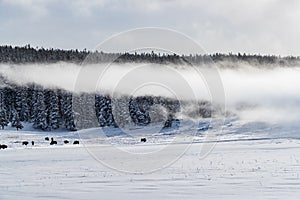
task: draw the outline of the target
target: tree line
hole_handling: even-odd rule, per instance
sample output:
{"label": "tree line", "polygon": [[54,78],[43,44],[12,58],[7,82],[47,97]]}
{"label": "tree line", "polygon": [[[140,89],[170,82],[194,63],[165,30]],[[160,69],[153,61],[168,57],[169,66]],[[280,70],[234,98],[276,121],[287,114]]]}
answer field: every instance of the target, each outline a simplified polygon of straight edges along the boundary
{"label": "tree line", "polygon": [[60,127],[63,127],[67,129],[72,131],[76,130],[74,119],[74,114],[72,108],[72,94],[68,92],[62,90],[56,89],[58,90],[45,89],[41,87],[36,85],[24,86],[8,86],[0,88],[0,125],[2,129],[10,123],[13,128],[14,126],[17,130],[23,128],[22,122],[28,122],[32,123],[34,128],[45,130],[54,130]]}
{"label": "tree line", "polygon": [[[9,125],[16,128],[18,130],[23,128],[24,122],[31,123],[34,128],[46,131],[51,131],[60,128],[66,129],[72,131],[77,131],[76,119],[73,106],[75,94],[69,92],[61,89],[49,89],[33,84],[27,86],[11,85],[0,88],[0,125],[2,129]],[[163,127],[171,127],[174,120],[177,120],[175,115],[181,111],[181,103],[191,104],[191,102],[180,102],[177,100],[159,96],[140,96],[136,97],[128,96],[122,96],[114,98],[107,95],[95,94],[84,94],[92,97],[92,111],[85,108],[87,101],[83,94],[76,95],[76,99],[80,101],[83,109],[84,110],[82,114],[91,116],[96,118],[97,126],[103,127],[107,126],[116,127],[123,127],[135,125],[140,126],[146,126],[152,123],[161,123]],[[184,113],[190,117],[211,117],[212,111],[210,102],[200,102],[198,110],[193,109],[188,113]],[[85,120],[89,120],[87,117]]]}
{"label": "tree line", "polygon": [[[77,130],[74,110],[73,107],[73,94],[67,91],[60,89],[52,89],[44,88],[35,84],[27,86],[11,85],[0,88],[0,125],[2,129],[10,125],[18,130],[23,128],[24,121],[31,123],[34,128],[46,131],[54,130],[61,128],[73,131]],[[133,125],[145,126],[153,122],[163,121],[165,127],[169,127],[176,113],[180,111],[180,106],[179,101],[167,98],[151,96],[137,97],[123,96],[117,99],[112,99],[109,95],[92,94],[94,99],[92,112],[85,110],[90,116],[92,114],[97,119],[99,127],[110,126],[115,127]],[[165,111],[164,116],[161,112],[163,107]],[[83,104],[87,103],[82,99]]]}
{"label": "tree line", "polygon": [[235,54],[231,53],[225,54],[220,53],[210,54],[197,54],[183,55],[159,53],[152,52],[146,53],[130,53],[126,52],[122,53],[108,53],[95,51],[79,50],[66,50],[49,48],[51,49],[37,48],[39,47],[34,48],[28,45],[22,47],[5,45],[6,46],[0,46],[0,63],[12,63],[16,64],[25,63],[47,63],[64,62],[81,63],[85,61],[96,63],[115,62],[119,63],[134,62],[145,62],[161,64],[166,64],[170,63],[177,64],[187,64],[199,65],[214,62],[234,62],[232,63],[243,62],[250,63],[253,65],[263,65],[274,64],[284,66],[294,66],[299,64],[300,58],[299,56],[288,56],[284,57],[272,55],[255,55],[240,53]]}

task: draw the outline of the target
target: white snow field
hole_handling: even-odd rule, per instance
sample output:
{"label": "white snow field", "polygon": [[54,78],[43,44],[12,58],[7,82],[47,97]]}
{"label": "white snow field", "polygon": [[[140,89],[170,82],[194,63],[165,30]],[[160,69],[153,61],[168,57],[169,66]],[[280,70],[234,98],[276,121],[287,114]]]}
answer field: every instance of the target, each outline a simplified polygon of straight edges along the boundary
{"label": "white snow field", "polygon": [[[105,137],[102,136],[94,139],[81,138],[80,145],[63,144],[63,140],[67,139],[71,142],[79,138],[78,133],[82,136],[97,134],[100,129],[93,129],[76,132],[66,132],[62,131],[50,132],[38,132],[30,128],[30,124],[26,125],[23,131],[16,131],[9,128],[0,131],[0,143],[9,145],[7,149],[0,151],[0,199],[113,199],[254,199],[300,199],[300,140],[296,137],[290,137],[288,133],[295,135],[298,129],[294,127],[288,129],[262,123],[246,122],[236,120],[226,124],[223,132],[213,139],[208,140],[203,137],[205,122],[199,126],[192,144],[173,164],[150,173],[131,173],[121,172],[121,168],[115,170],[107,166],[111,163],[133,167],[141,161],[145,166],[155,163],[163,163],[170,158],[171,154],[162,152],[156,157],[149,159],[146,155],[134,160],[118,156],[109,147],[125,149],[129,152],[149,152],[155,149],[167,146],[175,150],[187,146],[186,142],[172,142],[174,136],[182,134],[172,130],[168,130],[160,134],[145,134],[148,140],[145,144],[139,141],[143,135],[142,131],[137,137],[118,134],[119,129],[111,128],[107,132],[113,134]],[[99,161],[86,150],[93,145],[105,154],[105,160]],[[212,151],[205,157],[201,157],[200,152],[201,146],[205,143],[214,145],[218,141]],[[58,141],[58,145],[50,146],[48,142],[43,139],[47,136],[53,137]],[[30,144],[26,147],[19,142],[35,140],[34,147]]]}

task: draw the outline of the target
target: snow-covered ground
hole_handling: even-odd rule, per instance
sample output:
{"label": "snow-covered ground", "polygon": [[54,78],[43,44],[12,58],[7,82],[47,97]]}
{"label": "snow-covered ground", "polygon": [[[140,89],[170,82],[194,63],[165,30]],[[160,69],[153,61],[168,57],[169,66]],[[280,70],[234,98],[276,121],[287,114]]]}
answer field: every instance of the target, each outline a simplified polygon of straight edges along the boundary
{"label": "snow-covered ground", "polygon": [[[182,131],[174,129],[166,130],[156,134],[148,133],[146,129],[136,129],[137,135],[130,135],[122,134],[119,129],[111,128],[103,132],[111,134],[103,136],[99,128],[75,132],[58,131],[54,132],[39,132],[30,128],[30,124],[26,125],[23,131],[16,131],[10,128],[0,131],[0,144],[7,144],[8,148],[0,151],[0,199],[142,199],[254,199],[299,199],[300,195],[300,141],[297,137],[297,127],[284,128],[284,127],[257,122],[245,122],[238,120],[233,120],[225,123],[223,132],[216,134],[212,137],[205,137],[206,131],[212,129],[207,122],[203,121],[195,131],[195,135],[183,137],[186,130]],[[177,157],[174,163],[150,173],[131,173],[121,172],[123,167],[141,165],[146,168],[154,163],[162,164],[172,158],[172,153],[164,152],[165,147],[175,150],[189,148]],[[126,157],[117,156],[111,147],[131,153],[145,153],[133,160]],[[201,149],[205,143],[214,148],[204,158],[201,153]],[[48,141],[43,140],[46,136],[51,137],[58,141],[58,145],[50,146]],[[99,155],[91,154],[93,147],[97,147],[97,151],[102,153],[104,160],[97,160]],[[62,144],[65,139],[72,141],[80,139],[80,145]],[[148,155],[154,150],[162,151],[158,156],[148,159]],[[34,147],[30,144],[26,147],[20,143],[25,140],[35,142]],[[141,137],[147,137],[147,143],[140,143]],[[190,141],[189,137],[193,137],[192,145],[188,145]]]}

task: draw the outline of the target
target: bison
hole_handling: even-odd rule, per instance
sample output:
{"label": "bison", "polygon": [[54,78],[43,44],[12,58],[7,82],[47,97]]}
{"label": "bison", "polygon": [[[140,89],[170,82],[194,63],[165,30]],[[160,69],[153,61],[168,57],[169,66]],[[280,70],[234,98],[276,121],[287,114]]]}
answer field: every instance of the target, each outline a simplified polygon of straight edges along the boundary
{"label": "bison", "polygon": [[64,144],[68,144],[70,142],[68,140],[64,140]]}
{"label": "bison", "polygon": [[57,140],[56,142],[52,137],[51,140],[50,145],[52,145],[57,144]]}
{"label": "bison", "polygon": [[79,141],[77,140],[76,139],[73,143],[73,145],[78,144],[79,144]]}

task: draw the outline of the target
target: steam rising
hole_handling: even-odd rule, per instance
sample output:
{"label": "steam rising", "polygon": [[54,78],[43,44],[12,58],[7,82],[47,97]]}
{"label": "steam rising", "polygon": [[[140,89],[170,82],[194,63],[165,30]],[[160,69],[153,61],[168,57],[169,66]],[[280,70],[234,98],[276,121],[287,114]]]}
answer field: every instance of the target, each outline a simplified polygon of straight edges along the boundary
{"label": "steam rising", "polygon": [[[76,83],[78,77],[82,71],[82,66],[68,63],[56,63],[54,64],[36,64],[14,65],[4,64],[0,65],[0,74],[8,80],[21,85],[32,83],[40,84],[47,88],[62,88],[74,92],[94,92],[109,93],[114,92],[122,94],[138,96],[143,95],[155,95],[171,97],[176,97],[193,98],[210,101],[210,95],[209,90],[206,86],[205,79],[197,74],[193,68],[185,67],[177,67],[168,65],[118,64],[111,65],[107,69],[107,65],[94,65],[84,66],[87,73],[86,80],[86,84],[76,88]],[[223,83],[226,99],[227,110],[239,113],[239,117],[243,119],[264,121],[277,123],[282,122],[287,123],[291,122],[296,123],[300,120],[300,83],[300,67],[273,67],[270,69],[242,65],[242,67],[234,68],[221,68],[219,71]],[[170,83],[172,87],[165,87],[160,84],[146,84],[143,86],[135,85],[137,80],[142,80],[146,78],[156,80],[165,80]],[[186,94],[186,86],[183,86],[181,81],[186,82],[194,93],[190,96]],[[90,76],[102,74],[101,79],[97,78],[95,83],[89,84]],[[178,89],[174,93],[173,87]]]}

